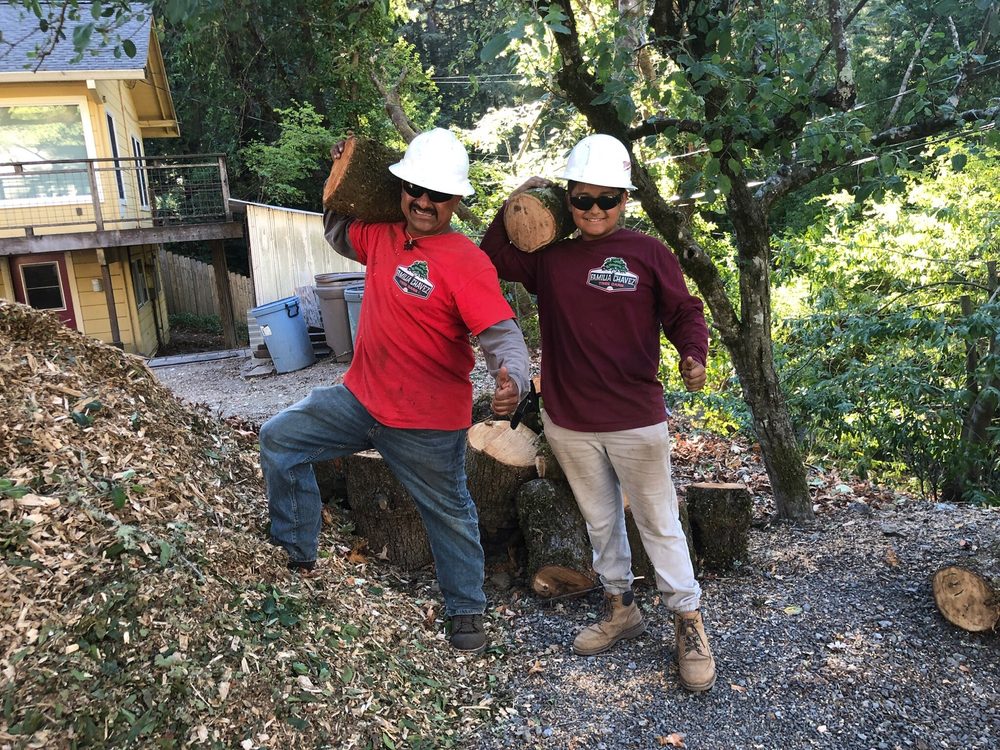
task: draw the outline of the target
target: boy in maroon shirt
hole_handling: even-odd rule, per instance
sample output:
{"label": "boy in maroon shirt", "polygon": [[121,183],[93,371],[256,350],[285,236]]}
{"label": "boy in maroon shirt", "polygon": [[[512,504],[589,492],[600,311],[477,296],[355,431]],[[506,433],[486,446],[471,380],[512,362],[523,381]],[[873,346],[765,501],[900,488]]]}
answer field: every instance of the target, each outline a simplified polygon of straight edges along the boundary
{"label": "boy in maroon shirt", "polygon": [[[667,607],[674,613],[678,663],[682,686],[693,691],[709,690],[715,682],[715,665],[699,610],[701,590],[694,576],[671,476],[668,434],[662,384],[658,380],[661,327],[680,355],[680,370],[688,391],[704,387],[708,337],[701,301],[688,292],[676,257],[657,239],[620,227],[619,220],[632,188],[630,155],[624,145],[607,134],[584,138],[572,149],[563,178],[568,180],[570,212],[580,233],[534,254],[522,253],[511,244],[504,228],[502,208],[480,243],[503,279],[521,282],[537,296],[543,349],[544,433],[569,481],[587,525],[594,552],[594,567],[601,579],[608,605],[605,617],[577,634],[573,650],[586,656],[606,651],[620,640],[637,636],[646,628],[632,594],[631,554],[626,535],[622,492],[627,497]],[[534,177],[514,192],[548,184]]]}

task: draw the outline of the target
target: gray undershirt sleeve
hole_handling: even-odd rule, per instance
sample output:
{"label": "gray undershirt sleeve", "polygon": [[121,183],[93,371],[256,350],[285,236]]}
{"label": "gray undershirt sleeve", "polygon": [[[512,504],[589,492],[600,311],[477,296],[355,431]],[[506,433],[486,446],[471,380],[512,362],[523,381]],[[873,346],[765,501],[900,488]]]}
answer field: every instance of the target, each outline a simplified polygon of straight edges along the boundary
{"label": "gray undershirt sleeve", "polygon": [[521,330],[513,319],[507,319],[484,330],[478,336],[490,374],[495,376],[501,366],[506,366],[509,374],[519,388],[519,395],[522,399],[528,393],[530,376],[530,360]]}
{"label": "gray undershirt sleeve", "polygon": [[338,254],[354,261],[358,260],[356,252],[350,242],[348,234],[348,228],[353,219],[349,217],[343,216],[325,210],[323,215],[326,240]]}

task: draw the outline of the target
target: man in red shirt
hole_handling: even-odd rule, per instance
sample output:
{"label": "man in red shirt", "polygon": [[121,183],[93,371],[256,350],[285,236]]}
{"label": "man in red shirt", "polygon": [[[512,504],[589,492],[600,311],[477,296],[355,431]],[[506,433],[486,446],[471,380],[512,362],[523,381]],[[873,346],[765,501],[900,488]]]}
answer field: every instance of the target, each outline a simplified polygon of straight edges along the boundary
{"label": "man in red shirt", "polygon": [[[702,389],[709,341],[701,301],[688,292],[676,257],[658,239],[621,227],[619,220],[632,187],[630,155],[624,145],[607,134],[584,138],[572,151],[563,177],[568,180],[569,207],[579,234],[533,254],[519,252],[508,240],[501,210],[480,243],[504,279],[520,282],[537,297],[542,341],[543,431],[567,477],[585,520],[593,549],[593,565],[603,585],[608,606],[605,618],[578,633],[573,650],[586,656],[606,651],[620,640],[637,636],[646,629],[632,595],[631,555],[625,528],[623,498],[626,494],[667,608],[673,611],[681,685],[692,691],[708,690],[715,683],[715,666],[699,610],[700,588],[694,576],[671,476],[668,434],[662,384],[658,380],[661,328],[680,354],[680,371],[688,391]],[[534,177],[516,191],[549,183]]]}
{"label": "man in red shirt", "polygon": [[[477,512],[466,486],[465,463],[466,435],[471,422],[473,353],[468,334],[477,335],[487,363],[497,380],[492,407],[499,414],[511,413],[528,386],[529,360],[526,346],[488,258],[469,239],[451,229],[451,216],[464,195],[472,195],[466,150],[450,131],[435,129],[418,135],[390,171],[402,180],[401,205],[405,220],[398,223],[367,223],[325,212],[327,242],[339,253],[366,265],[366,281],[353,359],[342,385],[315,389],[310,396],[267,421],[260,430],[261,458],[268,491],[272,539],[289,553],[289,568],[312,571],[317,557],[321,502],[311,463],[375,448],[413,497],[426,527],[450,626],[450,644],[459,651],[479,653],[487,646],[482,617],[486,602],[483,591],[484,555],[479,537]],[[330,151],[334,159],[341,157],[341,142]]]}

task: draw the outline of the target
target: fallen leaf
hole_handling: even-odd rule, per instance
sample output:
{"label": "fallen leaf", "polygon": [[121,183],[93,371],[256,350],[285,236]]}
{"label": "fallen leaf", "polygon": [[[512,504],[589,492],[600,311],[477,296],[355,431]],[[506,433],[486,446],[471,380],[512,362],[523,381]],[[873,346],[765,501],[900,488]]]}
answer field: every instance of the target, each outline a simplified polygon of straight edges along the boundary
{"label": "fallen leaf", "polygon": [[886,564],[893,568],[897,568],[900,564],[900,560],[895,550],[890,546],[885,553],[885,560]]}
{"label": "fallen leaf", "polygon": [[682,748],[686,747],[683,733],[672,733],[665,736],[657,736],[656,739],[660,746],[664,747],[668,746],[673,747]]}
{"label": "fallen leaf", "polygon": [[539,660],[536,660],[532,666],[528,670],[527,674],[531,675],[540,673],[544,671],[544,667]]}
{"label": "fallen leaf", "polygon": [[747,688],[736,684],[731,684],[731,689],[736,692],[743,694],[747,693]]}
{"label": "fallen leaf", "polygon": [[789,615],[797,615],[802,614],[803,610],[802,606],[796,605],[790,605],[785,607],[783,611]]}

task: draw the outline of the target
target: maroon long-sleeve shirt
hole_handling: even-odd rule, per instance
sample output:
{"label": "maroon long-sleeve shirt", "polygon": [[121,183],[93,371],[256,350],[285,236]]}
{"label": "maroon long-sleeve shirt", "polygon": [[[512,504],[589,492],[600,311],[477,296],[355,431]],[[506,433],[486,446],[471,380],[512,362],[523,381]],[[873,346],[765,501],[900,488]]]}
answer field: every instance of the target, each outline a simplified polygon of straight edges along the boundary
{"label": "maroon long-sleeve shirt", "polygon": [[638,428],[665,421],[666,415],[662,385],[658,379],[661,327],[683,360],[688,356],[705,365],[708,348],[708,333],[701,300],[688,292],[677,258],[663,243],[643,233],[621,228],[605,238],[587,241],[577,238],[566,239],[534,254],[522,253],[509,242],[500,211],[481,241],[481,246],[494,263],[501,278],[520,282],[537,297],[542,341],[542,391],[546,414],[559,426],[572,430],[602,432]]}

